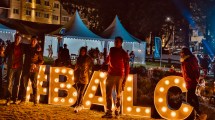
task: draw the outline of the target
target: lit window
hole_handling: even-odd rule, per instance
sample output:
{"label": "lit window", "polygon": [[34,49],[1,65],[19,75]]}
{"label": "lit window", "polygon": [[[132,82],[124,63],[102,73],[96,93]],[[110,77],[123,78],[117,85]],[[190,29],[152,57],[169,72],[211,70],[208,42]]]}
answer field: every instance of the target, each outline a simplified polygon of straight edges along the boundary
{"label": "lit window", "polygon": [[44,4],[45,6],[49,6],[49,1],[45,1]]}
{"label": "lit window", "polygon": [[19,9],[13,9],[13,13],[15,14],[19,14]]}
{"label": "lit window", "polygon": [[54,8],[59,8],[59,4],[58,3],[54,3]]}
{"label": "lit window", "polygon": [[36,12],[36,17],[40,17],[41,16],[40,12]]}
{"label": "lit window", "polygon": [[54,15],[53,16],[53,20],[58,20],[58,16]]}
{"label": "lit window", "polygon": [[45,19],[46,18],[49,18],[49,14],[44,14]]}
{"label": "lit window", "polygon": [[26,15],[30,15],[29,16],[31,15],[31,10],[26,10]]}

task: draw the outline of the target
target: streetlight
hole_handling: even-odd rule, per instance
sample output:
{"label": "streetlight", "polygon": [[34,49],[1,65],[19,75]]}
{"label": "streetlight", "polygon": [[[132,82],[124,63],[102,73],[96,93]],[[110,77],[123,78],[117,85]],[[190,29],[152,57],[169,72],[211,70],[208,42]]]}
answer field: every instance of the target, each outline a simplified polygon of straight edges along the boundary
{"label": "streetlight", "polygon": [[175,38],[174,40],[175,34],[175,27],[173,23],[174,23],[172,19],[170,18],[172,17],[166,17],[166,22],[167,22],[171,23],[172,27],[172,34],[173,38],[172,49],[172,53],[174,50],[174,48],[175,44],[174,46],[175,42]]}

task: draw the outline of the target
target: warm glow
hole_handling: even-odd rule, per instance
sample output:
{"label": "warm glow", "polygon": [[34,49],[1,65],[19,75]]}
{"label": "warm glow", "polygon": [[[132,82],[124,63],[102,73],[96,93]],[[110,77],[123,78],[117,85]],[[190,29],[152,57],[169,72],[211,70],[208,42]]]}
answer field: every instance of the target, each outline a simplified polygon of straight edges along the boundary
{"label": "warm glow", "polygon": [[27,91],[30,91],[30,87],[27,87]]}
{"label": "warm glow", "polygon": [[30,99],[30,95],[28,95],[27,97],[28,101]]}
{"label": "warm glow", "polygon": [[105,81],[104,79],[103,84],[106,84],[106,80]]}
{"label": "warm glow", "polygon": [[44,92],[46,93],[47,92],[47,88],[44,88],[43,91]]}
{"label": "warm glow", "polygon": [[99,97],[98,100],[99,102],[103,102],[103,98],[101,97]]}
{"label": "warm glow", "polygon": [[70,89],[71,88],[71,84],[67,84],[67,88]]}
{"label": "warm glow", "polygon": [[130,97],[131,96],[127,97],[127,101],[131,101],[133,99]]}
{"label": "warm glow", "polygon": [[140,108],[136,108],[136,112],[140,113],[139,112],[141,111]]}
{"label": "warm glow", "polygon": [[54,91],[57,92],[59,91],[59,88],[54,88]]}
{"label": "warm glow", "polygon": [[184,112],[188,112],[188,108],[186,107],[184,107],[183,110]]}
{"label": "warm glow", "polygon": [[62,69],[62,71],[61,72],[65,74],[67,72],[66,69]]}
{"label": "warm glow", "polygon": [[47,79],[47,75],[45,75],[44,78]]}
{"label": "warm glow", "polygon": [[59,100],[58,96],[57,98],[56,96],[54,99],[54,102],[58,102]]}
{"label": "warm glow", "polygon": [[186,83],[183,83],[183,87],[186,88]]}
{"label": "warm glow", "polygon": [[61,88],[64,88],[65,86],[64,82],[63,84],[62,82],[60,85]]}
{"label": "warm glow", "polygon": [[169,80],[166,80],[165,83],[167,85],[169,85]]}
{"label": "warm glow", "polygon": [[61,102],[65,102],[65,99],[63,98],[62,97]]}
{"label": "warm glow", "polygon": [[91,92],[89,95],[89,98],[93,98],[93,94]]}
{"label": "warm glow", "polygon": [[73,92],[73,96],[77,96],[77,92]]}
{"label": "warm glow", "polygon": [[41,81],[40,83],[41,87],[43,85],[43,81]]}
{"label": "warm glow", "polygon": [[95,91],[96,91],[97,87],[96,86],[92,86],[92,90]]}
{"label": "warm glow", "polygon": [[71,97],[69,100],[69,103],[73,103],[74,101],[73,97],[72,99]]}
{"label": "warm glow", "polygon": [[158,101],[158,102],[162,103],[160,102],[163,102],[163,98],[159,98]]}
{"label": "warm glow", "polygon": [[132,108],[131,107],[127,107],[127,111],[130,112],[131,112]]}
{"label": "warm glow", "polygon": [[159,92],[163,92],[164,90],[164,88],[162,86],[159,90],[161,91]]}
{"label": "warm glow", "polygon": [[174,81],[176,85],[177,84],[179,83],[179,79],[176,78]]}
{"label": "warm glow", "polygon": [[69,73],[71,75],[73,75],[73,70],[70,70]]}
{"label": "warm glow", "polygon": [[132,77],[129,76],[127,79],[127,81],[132,81]]}
{"label": "warm glow", "polygon": [[44,66],[42,70],[45,72],[45,68]]}
{"label": "warm glow", "polygon": [[72,81],[74,81],[74,75],[72,78]]}
{"label": "warm glow", "polygon": [[100,77],[103,78],[105,77],[105,73],[104,72],[100,72]]}
{"label": "warm glow", "polygon": [[87,106],[91,105],[91,103],[92,102],[88,101],[86,103]]}
{"label": "warm glow", "polygon": [[40,76],[40,75],[38,75],[37,77],[39,80]]}
{"label": "warm glow", "polygon": [[37,98],[38,102],[40,99],[40,95],[38,95]]}
{"label": "warm glow", "polygon": [[133,90],[132,89],[131,87],[127,87],[127,91],[129,92]]}
{"label": "warm glow", "polygon": [[98,84],[99,83],[99,79],[95,79],[95,83]]}
{"label": "warm glow", "polygon": [[176,116],[176,112],[171,112],[171,116],[174,117]]}
{"label": "warm glow", "polygon": [[146,113],[150,113],[150,109],[146,109],[145,112]]}
{"label": "warm glow", "polygon": [[59,73],[60,70],[59,69],[55,69],[55,72],[58,73]]}
{"label": "warm glow", "polygon": [[166,112],[167,110],[167,108],[166,107],[162,107],[161,111],[162,109],[162,112]]}
{"label": "warm glow", "polygon": [[54,82],[55,81],[57,84],[59,82],[59,78],[55,78]]}

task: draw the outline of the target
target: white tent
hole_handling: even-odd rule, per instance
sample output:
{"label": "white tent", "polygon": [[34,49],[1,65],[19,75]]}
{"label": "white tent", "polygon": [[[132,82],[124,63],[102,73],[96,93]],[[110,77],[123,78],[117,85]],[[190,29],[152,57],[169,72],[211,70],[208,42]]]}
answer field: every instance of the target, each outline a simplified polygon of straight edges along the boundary
{"label": "white tent", "polygon": [[[97,47],[100,51],[103,51],[104,47],[104,39],[98,36],[88,29],[84,23],[82,21],[77,11],[76,12],[73,16],[70,21],[61,28],[57,30],[50,34],[63,34],[63,36],[62,40],[63,44],[67,44],[70,52],[70,54],[78,54],[80,47],[85,46],[89,47],[88,48],[88,49]],[[49,48],[48,47],[48,41],[52,41],[53,44],[55,44],[59,41],[57,41],[57,37],[53,36],[48,36],[50,37],[46,37],[45,42],[45,49]],[[48,56],[47,52],[44,52],[44,56]],[[54,54],[56,54],[57,51],[54,51]],[[53,48],[56,49],[58,48]]]}
{"label": "white tent", "polygon": [[9,40],[13,41],[14,39],[14,35],[16,32],[16,30],[13,30],[1,24],[0,25],[0,39],[2,39],[4,41]]}
{"label": "white tent", "polygon": [[127,32],[125,28],[122,25],[117,16],[116,16],[114,20],[111,24],[102,34],[103,37],[109,39],[109,40],[106,47],[109,49],[114,46],[114,44],[113,40],[118,36],[122,37],[124,41],[123,44],[123,49],[131,51],[134,51],[136,57],[135,58],[135,62],[138,63],[145,64],[146,48],[146,42],[144,42],[136,38]]}

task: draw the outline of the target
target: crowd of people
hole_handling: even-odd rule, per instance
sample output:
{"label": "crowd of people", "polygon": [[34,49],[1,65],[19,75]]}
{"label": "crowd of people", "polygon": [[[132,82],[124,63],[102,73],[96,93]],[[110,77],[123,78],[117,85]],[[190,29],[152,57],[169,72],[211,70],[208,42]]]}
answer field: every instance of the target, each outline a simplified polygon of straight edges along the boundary
{"label": "crowd of people", "polygon": [[[37,37],[33,36],[30,44],[24,44],[20,42],[22,38],[20,34],[15,34],[15,41],[7,46],[5,50],[3,45],[0,48],[0,65],[1,69],[0,74],[0,92],[2,92],[2,84],[4,71],[4,64],[7,63],[7,76],[6,78],[8,83],[7,90],[6,101],[5,105],[9,106],[11,103],[18,104],[26,104],[26,92],[29,79],[31,80],[33,91],[33,101],[35,106],[39,103],[37,97],[37,77],[39,70],[39,65],[42,65],[44,62],[42,54],[40,45],[38,43]],[[121,37],[116,37],[114,43],[115,46],[111,48],[109,54],[103,56],[106,56],[102,65],[102,71],[104,70],[104,66],[108,65],[108,73],[106,81],[106,94],[107,112],[101,118],[113,118],[112,99],[112,95],[115,90],[116,97],[114,113],[116,118],[118,118],[120,114],[121,100],[121,94],[124,89],[126,82],[130,69],[129,63],[132,63],[131,68],[133,66],[135,55],[133,51],[126,51],[122,48],[123,40]],[[181,58],[180,63],[181,61],[182,74],[184,78],[186,83],[187,93],[187,102],[192,106],[197,113],[197,117],[204,119],[208,117],[200,111],[198,99],[195,93],[196,88],[199,80],[200,72],[200,68],[198,62],[196,58],[188,48],[183,48],[180,53]],[[90,76],[94,62],[92,56],[88,55],[87,46],[80,48],[79,54],[77,60],[74,70],[75,80],[75,86],[77,90],[77,100],[74,106],[74,111],[77,112],[83,108],[83,104],[82,102],[84,93],[89,82]],[[71,63],[69,51],[65,43],[62,48],[61,46],[58,51],[58,58],[55,62],[56,65],[69,67]],[[96,56],[100,54],[98,50],[92,53]],[[18,103],[18,99],[22,101]],[[202,66],[204,68],[208,68],[203,66]],[[2,93],[0,94],[2,98]]]}
{"label": "crowd of people", "polygon": [[[6,49],[4,48],[5,46],[1,46],[0,49],[0,59],[1,63],[0,80],[0,93],[2,99],[3,95],[3,87],[2,85],[4,77],[5,76],[2,75],[7,74],[6,80],[7,80],[6,101],[5,105],[9,106],[12,102],[14,104],[18,104],[18,100],[22,100],[19,104],[25,104],[26,102],[26,95],[27,87],[29,79],[30,79],[32,84],[34,104],[36,105],[38,104],[37,93],[37,77],[39,70],[39,65],[43,64],[44,62],[42,54],[40,45],[38,44],[38,40],[36,36],[31,37],[31,43],[29,44],[25,44],[21,43],[22,37],[20,34],[15,34],[15,38],[14,42],[11,43],[6,46]],[[8,65],[7,66],[7,71],[5,74],[4,68],[4,64]]]}

